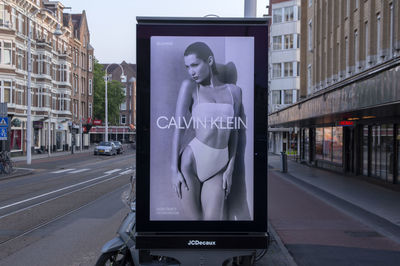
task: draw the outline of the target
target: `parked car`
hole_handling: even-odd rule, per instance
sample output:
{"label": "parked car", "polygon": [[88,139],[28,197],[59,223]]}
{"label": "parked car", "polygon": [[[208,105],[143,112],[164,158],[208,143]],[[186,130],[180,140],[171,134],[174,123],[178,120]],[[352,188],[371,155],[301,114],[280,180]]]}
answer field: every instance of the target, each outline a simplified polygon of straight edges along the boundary
{"label": "parked car", "polygon": [[119,141],[113,141],[114,145],[115,144],[117,152],[117,154],[122,154],[123,152],[123,146],[121,142]]}
{"label": "parked car", "polygon": [[94,150],[94,155],[103,154],[111,156],[111,155],[115,155],[117,154],[117,150],[115,144],[112,142],[100,142],[99,145],[96,146]]}

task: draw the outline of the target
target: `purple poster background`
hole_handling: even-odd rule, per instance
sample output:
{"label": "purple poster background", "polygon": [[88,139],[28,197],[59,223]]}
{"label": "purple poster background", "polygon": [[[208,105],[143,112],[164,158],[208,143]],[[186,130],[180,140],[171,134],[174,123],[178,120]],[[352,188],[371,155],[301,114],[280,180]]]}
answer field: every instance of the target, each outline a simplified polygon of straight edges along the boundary
{"label": "purple poster background", "polygon": [[242,102],[247,128],[239,131],[239,139],[236,160],[231,192],[225,203],[226,220],[248,221],[254,219],[254,201],[253,159],[254,114],[254,37],[167,37],[151,37],[151,87],[150,152],[150,220],[158,221],[178,220],[176,221],[188,220],[181,207],[182,201],[178,199],[171,183],[171,163],[173,128],[167,129],[160,129],[157,125],[157,119],[161,116],[170,117],[174,116],[179,89],[183,80],[190,78],[185,67],[183,54],[186,47],[192,43],[199,41],[206,43],[213,51],[216,63],[224,65],[233,62],[237,72],[237,80],[236,85],[242,89]]}

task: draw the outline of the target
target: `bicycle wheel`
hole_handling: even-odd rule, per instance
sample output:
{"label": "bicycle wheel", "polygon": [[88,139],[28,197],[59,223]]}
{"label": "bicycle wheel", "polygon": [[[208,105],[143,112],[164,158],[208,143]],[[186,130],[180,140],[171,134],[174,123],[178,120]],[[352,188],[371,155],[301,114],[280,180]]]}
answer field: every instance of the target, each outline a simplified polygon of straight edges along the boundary
{"label": "bicycle wheel", "polygon": [[12,167],[10,163],[6,162],[4,162],[3,165],[3,171],[5,174],[9,174],[11,173],[13,168]]}

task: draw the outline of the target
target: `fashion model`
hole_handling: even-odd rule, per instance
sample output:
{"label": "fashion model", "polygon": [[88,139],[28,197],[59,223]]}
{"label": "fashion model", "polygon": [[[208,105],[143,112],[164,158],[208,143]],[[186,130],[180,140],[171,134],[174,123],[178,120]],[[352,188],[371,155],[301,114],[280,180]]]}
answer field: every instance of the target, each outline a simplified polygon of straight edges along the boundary
{"label": "fashion model", "polygon": [[[173,135],[171,164],[173,188],[180,201],[186,217],[190,220],[224,220],[224,206],[231,189],[235,158],[238,141],[238,125],[237,120],[240,116],[242,100],[241,88],[233,84],[226,84],[219,78],[214,55],[208,45],[202,42],[195,42],[188,46],[184,53],[184,62],[191,79],[184,80],[180,88],[176,106],[175,117],[176,122],[183,118],[187,127],[176,127]],[[184,134],[189,127],[194,129],[194,137],[189,143],[183,147],[181,141]],[[190,119],[186,119],[189,115]]]}

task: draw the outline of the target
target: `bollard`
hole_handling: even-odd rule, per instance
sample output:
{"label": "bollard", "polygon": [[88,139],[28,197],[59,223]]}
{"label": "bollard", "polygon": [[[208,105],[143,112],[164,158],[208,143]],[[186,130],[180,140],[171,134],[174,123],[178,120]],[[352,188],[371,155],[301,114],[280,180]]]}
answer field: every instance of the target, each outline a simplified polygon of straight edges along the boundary
{"label": "bollard", "polygon": [[287,173],[287,156],[285,152],[281,152],[281,161],[282,165],[281,166],[281,170],[283,173]]}

